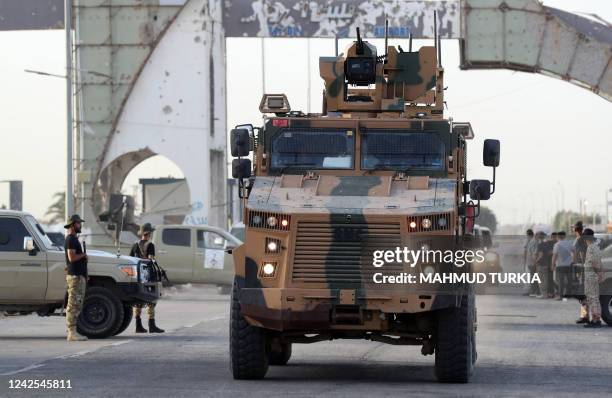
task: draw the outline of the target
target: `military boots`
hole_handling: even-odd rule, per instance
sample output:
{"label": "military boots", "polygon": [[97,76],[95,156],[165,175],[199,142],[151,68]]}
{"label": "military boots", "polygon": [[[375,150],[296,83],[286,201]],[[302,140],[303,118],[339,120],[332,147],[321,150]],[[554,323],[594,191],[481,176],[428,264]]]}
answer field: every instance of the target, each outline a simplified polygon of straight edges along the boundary
{"label": "military boots", "polygon": [[138,333],[147,333],[147,330],[143,327],[141,318],[140,317],[136,317],[135,319],[136,327],[135,332]]}
{"label": "military boots", "polygon": [[155,323],[155,319],[149,319],[149,333],[164,333],[165,331],[165,330],[158,328]]}

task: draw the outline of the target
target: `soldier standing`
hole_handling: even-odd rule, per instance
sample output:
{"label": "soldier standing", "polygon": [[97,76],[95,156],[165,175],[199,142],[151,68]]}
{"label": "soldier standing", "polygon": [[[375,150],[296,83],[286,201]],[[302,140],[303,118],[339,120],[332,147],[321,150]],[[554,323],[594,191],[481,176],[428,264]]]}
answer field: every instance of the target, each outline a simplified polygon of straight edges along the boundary
{"label": "soldier standing", "polygon": [[77,319],[82,309],[86,289],[87,279],[87,254],[85,253],[77,235],[81,232],[81,228],[84,221],[78,214],[74,214],[69,219],[64,228],[69,230],[65,240],[66,274],[66,280],[68,288],[68,298],[66,312],[66,322],[68,331],[67,338],[68,341],[82,341],[87,340],[87,337],[80,335],[76,330],[76,325]]}
{"label": "soldier standing", "polygon": [[[133,245],[130,252],[130,256],[153,261],[155,260],[155,245],[150,241],[151,235],[154,229],[150,223],[146,223],[141,226],[138,233],[141,239]],[[157,327],[155,321],[155,302],[146,304],[148,318],[149,333],[164,333],[164,330]],[[148,331],[143,327],[141,318],[142,308],[143,304],[136,304],[133,308],[136,326],[135,333],[145,333]]]}
{"label": "soldier standing", "polygon": [[[576,238],[573,244],[573,260],[574,264],[584,264],[586,255],[587,245],[586,240],[582,237],[583,233],[583,221],[577,221],[573,228]],[[587,306],[584,297],[579,299],[581,305],[580,312],[580,316],[576,322],[577,324],[588,323],[589,319]]]}
{"label": "soldier standing", "polygon": [[601,306],[599,298],[600,293],[599,288],[599,284],[603,278],[601,257],[601,253],[597,243],[595,241],[594,232],[591,228],[586,228],[582,236],[588,245],[584,265],[584,287],[586,299],[585,300],[587,308],[587,318],[589,309],[591,316],[591,320],[584,325],[584,327],[591,328],[596,328],[601,327]]}

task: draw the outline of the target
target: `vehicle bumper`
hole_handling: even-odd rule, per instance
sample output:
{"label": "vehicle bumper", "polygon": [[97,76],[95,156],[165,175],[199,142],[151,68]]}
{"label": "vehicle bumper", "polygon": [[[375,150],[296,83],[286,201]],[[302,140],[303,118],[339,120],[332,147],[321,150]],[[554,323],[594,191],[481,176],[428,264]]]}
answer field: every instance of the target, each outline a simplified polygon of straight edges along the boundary
{"label": "vehicle bumper", "polygon": [[139,283],[133,282],[128,283],[117,283],[118,287],[127,299],[136,303],[154,303],[162,296],[162,283],[160,282]]}
{"label": "vehicle bumper", "polygon": [[[243,288],[238,291],[241,313],[250,324],[264,328],[282,331],[291,330],[314,330],[337,329],[347,327],[346,325],[337,324],[334,319],[334,313],[339,308],[353,308],[361,314],[367,313],[371,316],[379,316],[384,313],[419,313],[459,306],[460,296],[447,293],[437,295],[407,294],[396,291],[368,291],[343,289]],[[360,328],[358,324],[350,328]],[[362,327],[368,326],[363,322]]]}

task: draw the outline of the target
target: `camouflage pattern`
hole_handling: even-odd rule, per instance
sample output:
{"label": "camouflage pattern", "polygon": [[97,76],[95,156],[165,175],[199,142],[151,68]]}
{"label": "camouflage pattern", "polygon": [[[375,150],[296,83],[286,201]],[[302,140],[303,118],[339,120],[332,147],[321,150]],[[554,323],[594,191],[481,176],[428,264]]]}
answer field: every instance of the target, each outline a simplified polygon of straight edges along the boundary
{"label": "camouflage pattern", "polygon": [[[146,312],[149,319],[155,319],[155,311],[156,303],[148,303],[143,305],[146,307]],[[139,318],[141,317],[142,312],[143,304],[135,304],[133,308],[133,313],[134,317]]]}
{"label": "camouflage pattern", "polygon": [[586,298],[583,303],[585,318],[588,317],[589,311],[590,309],[591,320],[595,321],[601,319],[601,310],[600,295],[599,280],[597,274],[594,269],[601,266],[601,252],[597,244],[591,243],[587,248],[584,266],[584,290]]}
{"label": "camouflage pattern", "polygon": [[66,275],[66,281],[68,289],[68,300],[66,310],[66,322],[68,331],[74,333],[76,329],[77,320],[82,309],[87,285],[86,278],[82,276]]}
{"label": "camouflage pattern", "polygon": [[[432,310],[458,307],[468,287],[448,284],[434,289],[416,284],[373,284],[372,277],[376,271],[386,274],[421,273],[426,264],[412,268],[402,263],[388,263],[381,268],[372,267],[372,251],[404,247],[419,248],[426,244],[436,248],[455,247],[463,229],[457,208],[462,199],[466,164],[464,138],[453,130],[453,122],[443,118],[443,70],[438,65],[435,47],[426,46],[415,52],[402,52],[389,46],[387,62],[376,61],[376,85],[355,88],[346,84],[344,72],[346,58],[357,55],[356,42],[341,57],[324,57],[320,59],[320,73],[325,83],[326,111],[322,114],[296,115],[281,111],[274,116],[264,116],[264,127],[257,131],[254,159],[254,173],[245,202],[245,243],[233,250],[240,312],[250,325],[281,331],[345,333],[361,331],[394,333],[394,316],[408,316],[409,322],[419,323],[421,330],[431,331]],[[392,170],[361,169],[361,138],[368,130],[405,131],[436,135],[446,150],[441,170],[399,172]],[[272,167],[271,150],[274,137],[294,129],[306,133],[321,130],[346,132],[354,141],[354,167],[343,169],[281,169]],[[346,94],[369,96],[372,101],[346,101]],[[364,41],[364,54],[376,57],[376,49]],[[274,274],[267,276],[263,273],[264,264],[276,265]],[[272,253],[267,247],[269,240],[277,241],[280,250]],[[432,228],[421,228],[424,217],[432,220]]]}
{"label": "camouflage pattern", "polygon": [[[396,117],[400,114],[407,113],[406,117],[414,117],[418,113],[424,113],[432,118],[442,118],[444,101],[442,87],[443,69],[437,67],[436,46],[422,46],[417,52],[401,52],[392,46],[388,47],[386,62],[377,64],[377,81],[376,88],[369,93],[372,98],[372,103],[347,101],[347,95],[360,95],[365,92],[363,88],[355,88],[345,84],[345,62],[347,58],[356,56],[356,45],[351,45],[345,53],[337,57],[321,57],[319,63],[321,77],[325,82],[327,112],[377,112],[379,117]],[[366,56],[372,54],[376,57],[376,51],[365,45]]]}

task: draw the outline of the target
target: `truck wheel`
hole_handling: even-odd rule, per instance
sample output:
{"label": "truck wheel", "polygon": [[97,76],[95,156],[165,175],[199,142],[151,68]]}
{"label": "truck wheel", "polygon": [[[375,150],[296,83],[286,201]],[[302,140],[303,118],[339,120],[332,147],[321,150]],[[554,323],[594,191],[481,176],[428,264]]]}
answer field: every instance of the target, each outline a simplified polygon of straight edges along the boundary
{"label": "truck wheel", "polygon": [[234,379],[262,379],[267,372],[269,365],[266,334],[264,329],[249,325],[240,312],[240,306],[238,298],[238,288],[234,285],[231,296],[230,342],[230,363],[232,374]]}
{"label": "truck wheel", "polygon": [[120,327],[124,319],[124,307],[121,301],[109,290],[103,287],[92,287],[87,289],[82,311],[77,320],[77,331],[81,334],[93,339],[102,338],[106,338],[114,335]]}
{"label": "truck wheel", "polygon": [[475,306],[473,294],[462,296],[460,307],[440,311],[438,315],[437,343],[435,351],[435,373],[437,378],[440,382],[459,383],[467,383],[472,375],[475,360],[474,317]]}
{"label": "truck wheel", "polygon": [[612,295],[601,295],[600,297],[601,311],[603,321],[612,327]]}
{"label": "truck wheel", "polygon": [[283,366],[287,364],[292,354],[292,346],[291,342],[286,344],[281,344],[281,348],[279,351],[271,350],[269,360],[270,365]]}
{"label": "truck wheel", "polygon": [[124,313],[123,320],[120,327],[119,328],[114,334],[114,335],[118,335],[125,331],[130,324],[132,320],[133,316],[133,312],[132,307],[133,306],[124,304],[123,306],[124,308]]}

